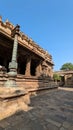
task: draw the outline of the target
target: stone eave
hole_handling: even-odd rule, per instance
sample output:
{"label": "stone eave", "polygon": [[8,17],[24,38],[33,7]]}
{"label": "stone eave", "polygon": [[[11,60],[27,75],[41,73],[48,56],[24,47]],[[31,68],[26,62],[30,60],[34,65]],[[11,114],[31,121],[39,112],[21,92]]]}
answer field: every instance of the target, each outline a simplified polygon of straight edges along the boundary
{"label": "stone eave", "polygon": [[54,71],[54,73],[61,74],[73,74],[73,70],[62,70],[58,71]]}
{"label": "stone eave", "polygon": [[[48,54],[49,53],[43,50],[45,49],[43,49],[38,45],[30,38],[27,37],[24,33],[20,32],[20,37],[19,35],[18,40],[19,44],[20,44],[28,49],[34,53],[38,55],[44,59],[46,59],[46,61],[52,65],[54,65],[52,61],[52,56]],[[12,40],[14,39],[11,37],[11,31],[14,27],[13,23],[12,25],[9,21],[6,21],[4,24],[1,20],[0,18],[0,33],[4,34],[6,36]]]}

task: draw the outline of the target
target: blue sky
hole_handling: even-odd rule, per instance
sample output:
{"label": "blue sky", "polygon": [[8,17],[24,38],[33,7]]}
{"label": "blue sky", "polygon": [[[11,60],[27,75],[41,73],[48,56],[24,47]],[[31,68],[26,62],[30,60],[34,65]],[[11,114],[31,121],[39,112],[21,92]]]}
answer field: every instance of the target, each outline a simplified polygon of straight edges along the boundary
{"label": "blue sky", "polygon": [[21,31],[23,32],[30,37],[38,44],[43,48],[49,52],[52,56],[55,66],[54,65],[54,70],[59,70],[64,63],[69,62],[73,63],[73,0],[11,0],[0,0],[0,14],[3,18],[3,22],[4,21],[7,19],[15,25],[18,24],[21,26]]}

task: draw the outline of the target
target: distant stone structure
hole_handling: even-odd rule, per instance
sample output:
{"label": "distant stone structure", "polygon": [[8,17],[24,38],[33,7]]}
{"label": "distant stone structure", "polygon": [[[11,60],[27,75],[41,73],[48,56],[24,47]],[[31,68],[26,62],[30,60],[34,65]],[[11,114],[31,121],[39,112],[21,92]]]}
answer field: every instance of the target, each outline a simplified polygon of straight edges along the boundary
{"label": "distant stone structure", "polygon": [[59,71],[55,71],[54,73],[58,74],[61,78],[60,82],[59,83],[60,86],[67,87],[73,87],[73,71],[69,70],[63,70]]}

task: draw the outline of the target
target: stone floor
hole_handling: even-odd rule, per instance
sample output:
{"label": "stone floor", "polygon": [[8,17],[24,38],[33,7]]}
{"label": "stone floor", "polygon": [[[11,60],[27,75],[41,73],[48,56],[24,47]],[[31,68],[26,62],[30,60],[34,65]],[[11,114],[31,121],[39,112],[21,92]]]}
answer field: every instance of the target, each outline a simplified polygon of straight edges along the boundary
{"label": "stone floor", "polygon": [[30,110],[26,112],[21,110],[22,111],[17,112],[16,114],[11,116],[6,119],[0,121],[0,130],[73,130],[73,89],[67,89],[59,88],[54,90],[46,91],[43,93],[37,95],[39,96],[32,97],[31,100],[31,105],[30,103],[31,108]]}

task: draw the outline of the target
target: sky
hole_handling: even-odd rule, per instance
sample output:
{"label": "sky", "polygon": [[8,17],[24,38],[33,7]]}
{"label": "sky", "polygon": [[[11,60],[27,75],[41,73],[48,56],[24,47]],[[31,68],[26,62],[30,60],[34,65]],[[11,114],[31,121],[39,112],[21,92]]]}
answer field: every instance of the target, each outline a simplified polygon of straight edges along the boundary
{"label": "sky", "polygon": [[21,31],[29,37],[33,39],[36,43],[50,54],[52,55],[52,59],[54,63],[54,70],[59,70],[64,63],[69,63],[69,62],[73,63],[73,0],[0,0],[0,14],[2,17],[2,18],[4,22],[7,18],[11,23],[15,24],[13,25],[19,24],[21,28]]}

